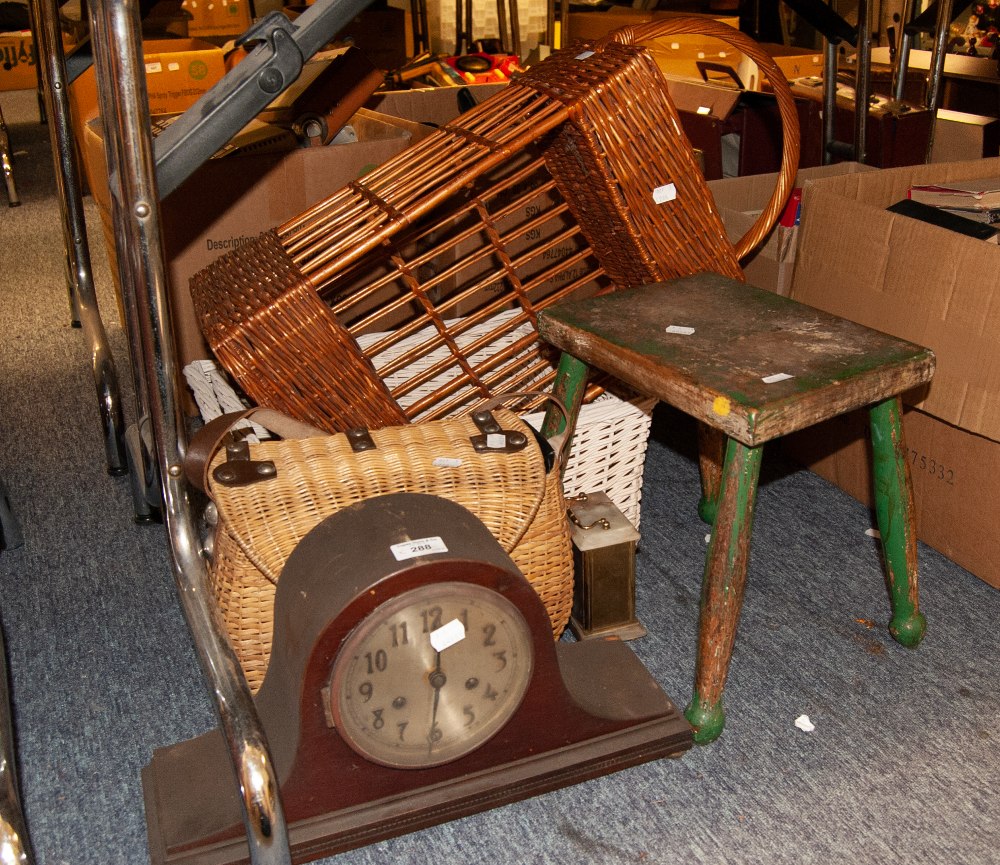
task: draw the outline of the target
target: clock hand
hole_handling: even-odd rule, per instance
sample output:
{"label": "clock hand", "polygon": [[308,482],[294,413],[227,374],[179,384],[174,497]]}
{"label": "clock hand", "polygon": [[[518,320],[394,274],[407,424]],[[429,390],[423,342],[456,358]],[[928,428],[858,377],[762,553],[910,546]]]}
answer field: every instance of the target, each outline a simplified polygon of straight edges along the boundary
{"label": "clock hand", "polygon": [[441,651],[436,651],[435,668],[429,676],[429,682],[434,690],[432,706],[432,714],[430,728],[428,735],[429,752],[433,750],[434,745],[441,739],[442,735],[438,728],[436,719],[440,700],[441,690],[447,681],[441,667]]}
{"label": "clock hand", "polygon": [[441,668],[441,654],[449,647],[465,639],[465,628],[460,619],[456,618],[444,625],[435,629],[430,635],[430,644],[436,653],[435,668],[429,676],[429,682],[434,689],[431,724],[428,736],[429,752],[433,751],[433,747],[443,737],[437,726],[436,718],[440,699],[440,693],[447,680]]}

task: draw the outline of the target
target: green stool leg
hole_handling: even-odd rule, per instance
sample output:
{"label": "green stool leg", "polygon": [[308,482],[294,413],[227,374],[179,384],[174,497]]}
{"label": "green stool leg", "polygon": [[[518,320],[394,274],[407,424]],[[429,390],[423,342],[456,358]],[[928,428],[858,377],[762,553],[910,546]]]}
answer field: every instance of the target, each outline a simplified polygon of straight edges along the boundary
{"label": "green stool leg", "polygon": [[893,637],[903,646],[916,647],[926,631],[926,619],[919,610],[918,595],[917,545],[914,521],[914,509],[910,469],[902,425],[902,406],[899,398],[895,397],[873,406],[869,409],[873,457],[874,490],[876,515],[886,567],[892,614],[889,630]]}
{"label": "green stool leg", "polygon": [[[580,408],[585,394],[589,368],[586,364],[567,353],[562,353],[553,384],[552,394],[565,405],[569,414],[569,424],[572,431],[575,427]],[[548,439],[564,430],[566,421],[561,412],[549,403],[540,433]]]}
{"label": "green stool leg", "polygon": [[693,697],[684,714],[694,729],[695,742],[702,744],[712,741],[721,734],[725,720],[722,698],[742,605],[760,465],[763,447],[750,448],[730,438],[727,443],[714,525],[706,558],[701,599],[698,646]]}

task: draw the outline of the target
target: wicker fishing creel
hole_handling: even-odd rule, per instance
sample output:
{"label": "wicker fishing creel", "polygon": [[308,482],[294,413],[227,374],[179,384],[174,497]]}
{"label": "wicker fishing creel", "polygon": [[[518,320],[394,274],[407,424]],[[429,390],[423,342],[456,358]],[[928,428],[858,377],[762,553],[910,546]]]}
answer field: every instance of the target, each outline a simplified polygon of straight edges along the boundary
{"label": "wicker fishing creel", "polygon": [[[755,42],[719,22],[680,18],[618,32],[599,42],[561,51],[516,78],[504,90],[300,216],[218,260],[192,279],[191,290],[205,336],[221,363],[252,399],[332,431],[359,425],[372,427],[447,416],[476,400],[506,390],[544,386],[555,376],[552,362],[537,341],[534,316],[539,309],[573,294],[608,291],[709,269],[742,279],[738,261],[768,234],[790,191],[798,159],[797,122],[792,97],[778,68]],[[786,136],[782,166],[775,192],[753,228],[734,249],[726,234],[658,69],[639,41],[692,32],[721,38],[756,61],[775,90]],[[516,313],[471,342],[463,336],[511,307]],[[384,335],[362,349],[357,337],[373,330]],[[402,353],[395,348],[418,332],[427,336]],[[433,379],[436,389],[413,400],[406,397]],[[443,347],[447,352],[430,367],[418,361]],[[531,330],[513,343],[505,337],[525,323]]]}
{"label": "wicker fishing creel", "polygon": [[[417,492],[441,496],[465,507],[483,522],[534,588],[549,615],[554,638],[558,638],[569,620],[573,598],[573,558],[561,478],[562,449],[551,470],[523,420],[505,409],[492,406],[492,414],[502,429],[516,431],[532,443],[517,450],[478,451],[472,441],[481,431],[470,415],[426,423],[371,430],[372,447],[356,451],[347,435],[323,435],[250,443],[249,459],[272,463],[274,474],[250,484],[226,484],[213,471],[229,458],[224,447],[205,466],[200,448],[186,469],[203,478],[218,513],[210,580],[219,612],[252,691],[261,685],[270,659],[276,585],[286,561],[302,539],[326,517],[359,501],[390,493]],[[252,416],[275,431],[282,431],[261,418],[266,412]],[[458,465],[442,465],[442,457],[447,457]]]}

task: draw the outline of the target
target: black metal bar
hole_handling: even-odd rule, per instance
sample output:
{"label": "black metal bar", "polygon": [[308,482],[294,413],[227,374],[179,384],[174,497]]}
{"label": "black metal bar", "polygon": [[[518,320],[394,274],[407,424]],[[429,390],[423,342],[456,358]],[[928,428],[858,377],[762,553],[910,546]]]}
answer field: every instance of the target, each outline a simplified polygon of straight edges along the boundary
{"label": "black metal bar", "polygon": [[[940,9],[938,0],[934,0],[928,7],[904,27],[904,32],[908,32],[913,35],[920,34],[933,34],[937,32],[941,23],[942,13]],[[967,8],[967,4],[962,4],[957,7],[957,12],[952,7],[951,0],[947,0],[948,8],[944,13],[945,19],[948,23],[953,22]]]}
{"label": "black metal bar", "polygon": [[823,38],[835,44],[843,41],[853,46],[857,45],[858,31],[828,5],[818,0],[783,0],[787,6],[803,18],[820,33]]}
{"label": "black metal bar", "polygon": [[297,79],[304,62],[329,42],[332,37],[370,4],[371,0],[318,0],[293,22],[280,12],[272,12],[252,27],[239,39],[244,45],[255,45],[246,58],[231,70],[157,138],[154,145],[157,184],[161,198],[165,198],[226,143],[255,116]]}

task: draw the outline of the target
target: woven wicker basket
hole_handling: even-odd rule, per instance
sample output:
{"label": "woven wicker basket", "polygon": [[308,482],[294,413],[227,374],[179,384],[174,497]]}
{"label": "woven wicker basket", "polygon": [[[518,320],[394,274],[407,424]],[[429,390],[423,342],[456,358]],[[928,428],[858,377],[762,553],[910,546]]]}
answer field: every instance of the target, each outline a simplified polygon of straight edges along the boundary
{"label": "woven wicker basket", "polygon": [[[503,391],[548,385],[555,367],[534,333],[536,311],[569,295],[608,291],[710,269],[741,279],[738,261],[766,236],[787,196],[798,160],[795,109],[782,75],[756,43],[726,25],[700,19],[672,19],[647,30],[623,30],[600,43],[559,52],[514,80],[504,90],[374,171],[282,226],[218,260],[192,279],[192,293],[205,336],[221,363],[253,400],[332,431],[444,417],[475,400]],[[757,61],[777,93],[785,130],[785,152],[779,185],[757,223],[735,249],[728,240],[658,70],[639,40],[693,31],[722,38]],[[506,309],[513,313],[484,334],[468,335]],[[373,330],[382,336],[362,345],[360,336]]]}

